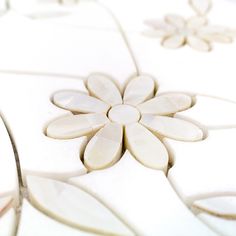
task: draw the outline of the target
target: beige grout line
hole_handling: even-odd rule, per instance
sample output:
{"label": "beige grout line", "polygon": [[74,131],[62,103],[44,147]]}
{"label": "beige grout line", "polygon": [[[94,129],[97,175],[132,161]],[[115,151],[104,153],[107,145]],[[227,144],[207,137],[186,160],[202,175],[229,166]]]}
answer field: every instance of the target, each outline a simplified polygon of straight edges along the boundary
{"label": "beige grout line", "polygon": [[125,32],[120,22],[113,12],[112,11],[112,10],[102,3],[98,1],[97,4],[99,5],[107,11],[113,19],[117,26],[122,38],[123,38],[124,41],[128,50],[132,60],[135,68],[136,70],[137,75],[141,75],[140,74],[139,66],[138,65],[135,57],[131,46],[130,47],[130,43],[127,37],[126,36]]}
{"label": "beige grout line", "polygon": [[12,148],[14,152],[16,167],[18,177],[19,195],[19,201],[18,205],[15,210],[16,210],[16,218],[15,227],[15,231],[14,235],[17,235],[18,225],[19,227],[20,215],[23,198],[23,187],[22,174],[19,157],[18,153],[13,136],[11,135],[11,131],[9,125],[6,120],[3,114],[1,113],[0,115],[2,119],[8,134],[12,147]]}
{"label": "beige grout line", "polygon": [[9,74],[24,75],[41,76],[48,76],[60,78],[64,78],[77,79],[86,79],[83,76],[75,75],[62,74],[47,72],[48,73],[44,72],[34,71],[16,70],[3,70],[5,69],[1,70],[0,68],[0,74],[2,73]]}

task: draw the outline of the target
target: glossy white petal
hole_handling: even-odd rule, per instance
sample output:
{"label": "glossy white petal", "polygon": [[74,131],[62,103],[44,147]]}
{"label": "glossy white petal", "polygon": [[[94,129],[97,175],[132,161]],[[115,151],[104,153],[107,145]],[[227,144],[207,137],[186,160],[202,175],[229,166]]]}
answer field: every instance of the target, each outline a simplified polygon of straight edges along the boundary
{"label": "glossy white petal", "polygon": [[141,125],[142,124],[153,132],[157,135],[158,135],[182,141],[194,141],[201,140],[203,137],[203,133],[200,128],[199,128],[195,125],[191,123],[181,119],[168,117],[164,116],[156,116],[147,114],[142,116],[142,118],[140,121]]}
{"label": "glossy white petal", "polygon": [[207,33],[212,34],[223,34],[229,37],[235,37],[236,35],[236,31],[233,30],[229,28],[223,26],[215,25],[207,25],[202,28],[198,30],[200,31],[199,32]]}
{"label": "glossy white petal", "polygon": [[226,43],[230,43],[233,41],[233,37],[230,33],[230,31],[223,27],[211,26],[206,26],[204,27],[198,31],[198,36],[208,41],[213,42]]}
{"label": "glossy white petal", "polygon": [[205,51],[206,52],[211,50],[211,44],[204,40],[199,37],[191,35],[193,36],[187,36],[187,41],[188,45],[194,49],[201,51]]}
{"label": "glossy white petal", "polygon": [[136,105],[137,105],[153,97],[154,95],[155,84],[154,80],[150,77],[149,76],[141,75],[131,80],[128,84],[125,90],[123,99],[125,104]]}
{"label": "glossy white petal", "polygon": [[179,93],[169,93],[171,94],[167,94],[159,96],[158,96],[139,105],[138,104],[138,108],[142,114],[148,114],[165,115],[172,114],[177,112],[182,111],[190,107],[192,102],[192,100],[190,96],[183,94]]}
{"label": "glossy white petal", "polygon": [[119,221],[108,209],[97,200],[93,197],[79,188],[73,186],[65,183],[54,180],[39,177],[29,176],[28,175],[27,180],[29,195],[31,202],[48,215],[60,221],[72,226],[92,232],[104,235],[131,235],[130,230]]}
{"label": "glossy white petal", "polygon": [[165,16],[165,21],[171,25],[177,28],[182,28],[184,27],[186,23],[183,17],[178,15],[173,14],[169,14]]}
{"label": "glossy white petal", "polygon": [[170,35],[170,36],[163,39],[162,44],[163,46],[167,48],[171,48],[173,49],[178,48],[184,45],[185,43],[185,37],[183,35],[177,34],[173,34],[175,35]]}
{"label": "glossy white petal", "polygon": [[88,135],[95,132],[101,128],[109,121],[106,115],[97,113],[94,113],[90,114],[70,115],[63,117],[61,117],[51,122],[48,126],[46,130],[46,132],[47,136],[58,139],[70,139],[83,136]]}
{"label": "glossy white petal", "polygon": [[105,113],[109,109],[109,105],[100,100],[82,93],[73,91],[60,91],[62,92],[57,92],[53,97],[53,102],[58,106],[64,109],[69,110],[73,112],[92,113]]}
{"label": "glossy white petal", "polygon": [[199,28],[207,24],[207,19],[204,17],[198,16],[194,16],[196,17],[191,17],[187,22],[187,26],[191,29],[195,29],[199,30]]}
{"label": "glossy white petal", "polygon": [[[144,24],[153,28],[153,32],[155,32],[156,36],[167,36],[174,33],[176,31],[175,27],[167,23],[162,20],[155,19],[152,19],[144,21]],[[146,34],[146,31],[145,32]]]}
{"label": "glossy white petal", "polygon": [[211,0],[189,0],[189,2],[194,11],[198,14],[203,15],[207,14],[211,8],[212,4]]}
{"label": "glossy white petal", "polygon": [[218,197],[212,197],[195,201],[193,204],[193,206],[205,211],[212,213],[212,214],[224,217],[236,218],[236,196],[220,196]]}
{"label": "glossy white petal", "polygon": [[122,98],[120,92],[118,88],[113,81],[109,78],[103,75],[97,74],[93,74],[88,77],[87,83],[88,91],[89,89],[91,95],[96,97],[103,101],[112,106],[115,105],[122,104]]}
{"label": "glossy white petal", "polygon": [[166,172],[168,164],[168,154],[166,149],[162,142],[149,131],[139,123],[133,123],[135,124],[127,125],[125,128],[125,144],[127,148],[136,158],[139,161],[144,165],[151,168],[162,170]]}
{"label": "glossy white petal", "polygon": [[109,123],[106,125],[96,133],[96,134],[90,141],[87,145],[84,155],[84,162],[86,166],[88,169],[93,170],[105,168],[110,166],[120,159],[122,148],[123,130],[122,125],[120,125],[116,123]]}

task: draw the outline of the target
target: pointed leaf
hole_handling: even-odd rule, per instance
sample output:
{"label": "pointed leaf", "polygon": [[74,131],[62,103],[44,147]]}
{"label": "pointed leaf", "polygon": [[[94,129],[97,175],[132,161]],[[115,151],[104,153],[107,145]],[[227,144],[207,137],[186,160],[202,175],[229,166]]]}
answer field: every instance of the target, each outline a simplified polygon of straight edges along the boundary
{"label": "pointed leaf", "polygon": [[54,180],[33,176],[27,176],[27,183],[29,192],[29,196],[32,203],[45,213],[58,220],[69,225],[88,231],[104,235],[130,235],[129,230],[108,209],[92,196],[79,188],[73,186],[65,183]]}
{"label": "pointed leaf", "polygon": [[215,215],[217,215],[222,217],[226,217],[235,218],[236,220],[236,197],[234,196],[220,196],[218,197],[212,197],[195,201],[193,205],[193,206],[205,211],[209,212]]}

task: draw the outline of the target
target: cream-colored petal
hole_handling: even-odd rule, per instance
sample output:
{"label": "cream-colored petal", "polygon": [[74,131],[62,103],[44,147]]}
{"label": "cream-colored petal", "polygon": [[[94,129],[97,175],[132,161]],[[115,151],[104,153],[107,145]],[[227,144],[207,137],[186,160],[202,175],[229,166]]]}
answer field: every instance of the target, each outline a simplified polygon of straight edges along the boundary
{"label": "cream-colored petal", "polygon": [[109,105],[98,99],[87,95],[83,93],[72,91],[61,91],[54,94],[53,99],[54,104],[64,109],[69,110],[73,112],[90,113],[104,113],[108,111],[109,107]]}
{"label": "cream-colored petal", "polygon": [[146,25],[151,27],[155,30],[152,30],[157,34],[155,35],[162,36],[167,36],[174,33],[176,29],[175,28],[175,27],[169,24],[162,20],[155,19],[152,19],[144,21],[144,25],[145,23]]}
{"label": "cream-colored petal", "polygon": [[140,123],[153,132],[154,134],[159,135],[177,140],[184,141],[195,141],[200,140],[203,138],[203,134],[202,130],[195,125],[189,122],[185,121],[181,119],[163,116],[153,116],[155,115],[145,114],[147,115],[143,115],[141,121],[140,119]]}
{"label": "cream-colored petal", "polygon": [[178,15],[173,14],[169,14],[165,16],[165,21],[176,28],[182,28],[184,27],[186,23],[183,17]]}
{"label": "cream-colored petal", "polygon": [[97,200],[92,196],[79,188],[62,182],[50,179],[33,176],[27,176],[27,182],[28,188],[30,201],[39,209],[48,215],[62,222],[72,226],[78,228],[103,235],[133,235],[128,228],[109,210]]}
{"label": "cream-colored petal", "polygon": [[13,202],[13,198],[10,196],[6,196],[8,197],[1,197],[0,200],[0,215],[1,217],[1,213],[10,206]]}
{"label": "cream-colored petal", "polygon": [[217,197],[214,197],[198,200],[193,203],[193,207],[196,207],[202,210],[209,212],[218,216],[234,218],[236,218],[236,196],[221,196]]}
{"label": "cream-colored petal", "polygon": [[98,131],[95,136],[91,139],[87,146],[85,150],[84,157],[84,162],[87,168],[91,170],[103,169],[104,168],[108,167],[115,163],[121,156],[122,149],[123,129],[122,125],[115,123],[108,123],[108,124]]}
{"label": "cream-colored petal", "polygon": [[212,6],[212,4],[211,0],[189,0],[189,3],[190,5],[196,13],[200,15],[204,15],[208,13]]}
{"label": "cream-colored petal", "polygon": [[167,94],[159,96],[158,96],[139,105],[138,104],[138,108],[142,114],[150,114],[163,115],[167,115],[182,111],[190,107],[192,102],[192,100],[190,96],[184,94],[178,93],[169,93],[171,94]]}
{"label": "cream-colored petal", "polygon": [[91,95],[98,98],[103,101],[112,106],[115,105],[122,104],[122,98],[120,92],[118,88],[113,81],[109,78],[103,75],[97,74],[93,74],[88,77],[87,83],[88,91],[89,89]]}
{"label": "cream-colored petal", "polygon": [[173,34],[175,35],[172,35],[163,39],[162,44],[163,46],[167,48],[171,48],[173,49],[178,48],[184,45],[185,43],[185,37],[183,35],[177,34]]}
{"label": "cream-colored petal", "polygon": [[207,19],[205,17],[199,16],[194,16],[196,17],[191,17],[187,22],[187,24],[188,28],[193,29],[197,29],[197,30],[201,27],[207,24]]}
{"label": "cream-colored petal", "polygon": [[212,34],[223,34],[229,37],[233,37],[232,38],[236,36],[236,31],[233,30],[229,28],[223,26],[215,25],[207,25],[205,26],[200,29],[199,28],[199,32],[203,33]]}
{"label": "cream-colored petal", "polygon": [[136,105],[137,105],[153,97],[154,95],[155,83],[153,79],[150,76],[142,75],[131,80],[127,86],[125,90],[123,99],[125,104]]}
{"label": "cream-colored petal", "polygon": [[191,35],[193,36],[188,36],[187,38],[187,42],[189,46],[196,50],[202,51],[206,52],[211,50],[211,46],[210,43],[199,37],[195,36]]}
{"label": "cream-colored petal", "polygon": [[204,39],[205,40],[212,42],[226,43],[230,43],[233,41],[233,37],[230,32],[230,31],[223,27],[211,26],[207,26],[205,27],[204,27],[198,31],[198,36]]}
{"label": "cream-colored petal", "polygon": [[151,168],[162,170],[165,172],[167,171],[168,161],[168,153],[165,147],[162,142],[149,131],[139,123],[136,123],[128,125],[125,128],[125,143],[126,147],[136,158],[139,161],[144,165]]}
{"label": "cream-colored petal", "polygon": [[46,133],[48,137],[59,139],[70,139],[90,134],[94,132],[95,132],[101,128],[109,121],[106,115],[101,113],[93,113],[89,114],[71,115],[70,115],[63,117],[61,117],[51,122],[48,126],[46,130]]}

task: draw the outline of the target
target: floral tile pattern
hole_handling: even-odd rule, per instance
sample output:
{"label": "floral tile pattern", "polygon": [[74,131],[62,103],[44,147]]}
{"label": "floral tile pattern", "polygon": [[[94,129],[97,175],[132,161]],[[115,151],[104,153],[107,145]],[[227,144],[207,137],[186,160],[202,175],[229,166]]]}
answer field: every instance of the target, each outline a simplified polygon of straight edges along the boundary
{"label": "floral tile pattern", "polygon": [[[171,9],[184,11],[185,1],[164,1],[152,0],[138,1],[130,18],[129,2],[107,0],[92,1],[54,0],[13,0],[0,2],[0,7],[10,2],[0,20],[1,31],[0,58],[0,226],[0,236],[36,236],[53,235],[64,236],[71,235],[86,236],[99,235],[190,236],[235,236],[236,228],[235,120],[236,98],[234,88],[234,66],[235,44],[225,47],[219,45],[211,54],[198,53],[193,58],[191,50],[180,50],[176,52],[165,50],[153,40],[136,32],[130,31],[120,23],[127,21],[131,26],[134,21],[142,30],[143,22],[153,9],[156,15],[163,15],[168,4]],[[153,34],[163,33],[166,46],[188,44],[196,49],[210,51],[213,42],[232,42],[234,32],[222,27],[211,26],[207,19],[213,4],[208,0],[190,0],[189,4],[195,12],[195,16],[183,18],[175,15],[167,15],[163,26],[153,21],[148,23],[158,26]],[[120,10],[124,15],[128,13],[128,18],[114,14]],[[225,17],[232,10],[222,7]],[[226,4],[220,0],[214,5]],[[136,22],[137,14],[142,21]],[[231,1],[231,9],[236,5]]]}
{"label": "floral tile pattern", "polygon": [[106,76],[93,74],[88,78],[86,84],[90,95],[74,91],[61,91],[55,93],[52,99],[54,104],[64,109],[71,111],[74,115],[56,119],[49,124],[46,130],[46,134],[50,137],[64,139],[76,138],[91,134],[93,136],[88,143],[85,149],[84,156],[84,164],[90,170],[102,169],[111,166],[120,159],[123,150],[127,149],[131,151],[138,161],[149,167],[162,170],[166,173],[168,165],[168,153],[161,141],[162,137],[167,137],[179,140],[190,141],[195,141],[203,139],[203,134],[200,128],[190,122],[176,118],[170,117],[176,113],[187,109],[192,105],[192,100],[190,96],[179,93],[171,93],[158,96],[154,96],[155,92],[155,81],[149,76],[141,76],[131,79],[127,85],[122,96],[117,86]]}
{"label": "floral tile pattern", "polygon": [[145,34],[149,36],[158,37],[162,37],[162,46],[169,48],[178,48],[183,46],[188,45],[194,49],[201,51],[211,51],[213,43],[217,42],[222,43],[231,43],[235,35],[235,31],[232,30],[226,27],[211,25],[208,21],[207,14],[210,10],[212,5],[210,0],[190,0],[189,3],[192,8],[196,13],[197,15],[190,18],[186,19],[178,15],[170,14],[165,16],[164,20],[146,20],[145,24],[153,29],[152,31],[147,31]]}

